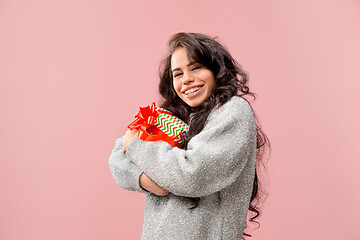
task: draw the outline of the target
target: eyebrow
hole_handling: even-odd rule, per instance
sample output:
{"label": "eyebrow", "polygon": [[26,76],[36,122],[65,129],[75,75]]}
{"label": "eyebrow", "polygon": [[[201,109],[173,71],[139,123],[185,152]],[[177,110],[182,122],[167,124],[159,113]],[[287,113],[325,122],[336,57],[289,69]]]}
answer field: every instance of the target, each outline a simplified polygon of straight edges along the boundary
{"label": "eyebrow", "polygon": [[[196,61],[192,61],[188,64],[186,65],[189,66],[190,66],[196,63]],[[173,72],[177,70],[182,70],[180,68],[176,68],[171,71]]]}

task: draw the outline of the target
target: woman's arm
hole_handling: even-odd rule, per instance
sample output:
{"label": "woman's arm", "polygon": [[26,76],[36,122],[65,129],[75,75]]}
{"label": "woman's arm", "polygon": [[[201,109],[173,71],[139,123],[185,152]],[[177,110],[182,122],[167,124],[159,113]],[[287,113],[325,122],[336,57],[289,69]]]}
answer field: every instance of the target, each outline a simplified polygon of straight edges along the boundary
{"label": "woman's arm", "polygon": [[164,196],[168,194],[169,192],[169,191],[161,187],[157,184],[149,177],[143,172],[140,176],[140,186],[144,189],[155,194],[156,195],[160,196]]}
{"label": "woman's arm", "polygon": [[122,188],[129,191],[138,191],[147,194],[151,192],[159,196],[163,196],[168,194],[168,191],[158,185],[142,171],[132,162],[126,158],[123,149],[123,142],[124,136],[116,140],[115,146],[109,158],[109,166],[113,177],[118,185]]}
{"label": "woman's arm", "polygon": [[250,106],[243,98],[238,98],[228,102],[218,109],[215,110],[209,115],[208,120],[203,130],[189,141],[187,150],[172,147],[167,143],[162,141],[154,142],[148,142],[141,140],[136,136],[126,151],[125,155],[149,176],[155,182],[175,195],[191,197],[199,197],[208,195],[221,190],[234,183],[241,174],[246,174],[246,177],[253,178],[253,172],[249,173],[243,172],[244,167],[249,163],[254,170],[256,159],[256,126],[254,116]]}

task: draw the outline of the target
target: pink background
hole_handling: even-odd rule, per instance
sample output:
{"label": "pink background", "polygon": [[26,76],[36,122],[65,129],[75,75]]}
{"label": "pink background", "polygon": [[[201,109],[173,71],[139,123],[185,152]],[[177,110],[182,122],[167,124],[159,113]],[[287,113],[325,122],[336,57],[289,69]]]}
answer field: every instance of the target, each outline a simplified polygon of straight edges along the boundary
{"label": "pink background", "polygon": [[332,240],[339,239],[360,240],[360,195],[357,184],[360,180],[360,160],[358,155],[360,111],[359,105],[360,3],[354,0],[256,1],[225,0],[221,1],[124,1],[96,0],[92,1],[0,0],[0,240],[44,239],[140,239],[145,199],[144,194],[122,190],[115,184],[108,167],[108,158],[117,138],[123,134],[138,108],[159,99],[157,91],[158,78],[157,71],[160,60],[165,56],[167,42],[171,34],[179,31],[196,32],[217,36],[248,73],[250,90],[259,96],[252,104],[272,145],[272,153],[267,165],[269,194],[260,218],[261,228],[251,232],[253,239],[277,239],[284,240],[323,239]]}

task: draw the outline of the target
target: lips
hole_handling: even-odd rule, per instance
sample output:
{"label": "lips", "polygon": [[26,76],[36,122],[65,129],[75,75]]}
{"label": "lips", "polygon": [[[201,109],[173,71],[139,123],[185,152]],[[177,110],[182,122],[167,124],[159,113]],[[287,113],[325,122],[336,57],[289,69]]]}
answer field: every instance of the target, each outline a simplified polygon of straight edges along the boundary
{"label": "lips", "polygon": [[181,92],[186,95],[193,93],[197,91],[202,87],[204,86],[202,85],[197,85],[195,86],[191,86],[186,88]]}

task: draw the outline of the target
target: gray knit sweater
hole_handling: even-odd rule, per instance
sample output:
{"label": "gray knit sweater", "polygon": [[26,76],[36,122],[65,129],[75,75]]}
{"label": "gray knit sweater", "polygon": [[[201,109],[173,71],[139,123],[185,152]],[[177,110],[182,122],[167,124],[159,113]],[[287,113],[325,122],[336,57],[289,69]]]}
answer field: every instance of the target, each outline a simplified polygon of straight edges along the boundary
{"label": "gray knit sweater", "polygon": [[[241,97],[235,96],[219,108],[214,108],[208,117],[203,130],[189,141],[187,150],[172,147],[164,141],[150,142],[143,141],[136,136],[125,153],[121,150],[123,137],[117,139],[109,160],[110,170],[117,184],[125,190],[136,191],[146,194],[146,200],[142,235],[141,240],[187,240],[191,239],[202,240],[233,240],[242,238],[247,216],[254,179],[256,158],[256,125],[252,110],[248,102]],[[165,196],[158,196],[145,190],[139,186],[139,176],[143,171],[156,183],[170,192]],[[184,197],[200,197],[200,201],[196,209],[188,210],[192,205],[189,199]]]}

